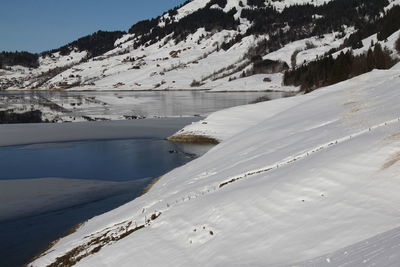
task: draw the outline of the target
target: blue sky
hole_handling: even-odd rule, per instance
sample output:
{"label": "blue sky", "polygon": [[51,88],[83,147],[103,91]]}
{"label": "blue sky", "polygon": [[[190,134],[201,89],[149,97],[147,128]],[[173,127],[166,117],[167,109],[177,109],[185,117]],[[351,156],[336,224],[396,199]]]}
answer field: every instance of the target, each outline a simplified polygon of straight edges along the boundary
{"label": "blue sky", "polygon": [[0,0],[0,51],[9,51],[22,50],[32,52],[40,52],[59,47],[79,38],[92,33],[98,30],[126,30],[137,21],[154,17],[184,2],[183,0],[65,0]]}

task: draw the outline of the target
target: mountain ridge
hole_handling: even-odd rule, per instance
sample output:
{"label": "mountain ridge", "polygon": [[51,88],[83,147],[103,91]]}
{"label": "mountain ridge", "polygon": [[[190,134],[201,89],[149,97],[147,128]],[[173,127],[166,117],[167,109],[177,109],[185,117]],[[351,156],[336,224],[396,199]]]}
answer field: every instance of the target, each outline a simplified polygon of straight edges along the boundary
{"label": "mountain ridge", "polygon": [[[344,48],[343,44],[347,41],[347,46],[354,46],[370,35],[354,35],[364,29],[365,21],[373,22],[397,5],[397,0],[391,1],[339,0],[323,1],[293,0],[281,1],[193,0],[173,9],[156,18],[139,22],[132,26],[126,34],[122,32],[99,32],[82,38],[59,49],[44,53],[38,58],[39,66],[34,69],[15,66],[6,68],[0,77],[0,89],[28,89],[50,90],[54,89],[93,90],[166,90],[193,89],[211,89],[233,80],[253,75],[253,56],[267,57],[275,51],[282,49],[297,41],[308,40],[310,45],[325,51],[320,53],[315,49],[313,61],[316,57],[323,56],[332,49]],[[327,38],[331,41],[318,43],[318,38]],[[279,90],[265,84],[265,90]],[[292,55],[296,50],[286,51]],[[85,40],[95,40],[91,44]],[[85,45],[90,47],[85,51]]]}

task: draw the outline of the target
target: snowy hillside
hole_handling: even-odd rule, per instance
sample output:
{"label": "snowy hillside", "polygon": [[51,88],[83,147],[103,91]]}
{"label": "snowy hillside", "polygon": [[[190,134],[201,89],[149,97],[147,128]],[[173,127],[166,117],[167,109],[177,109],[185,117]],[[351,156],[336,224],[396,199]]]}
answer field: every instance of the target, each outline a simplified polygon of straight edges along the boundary
{"label": "snowy hillside", "polygon": [[400,185],[398,180],[400,115],[398,105],[400,98],[400,64],[388,71],[377,70],[342,83],[301,96],[241,107],[242,113],[252,117],[251,109],[266,117],[255,119],[259,122],[232,126],[238,108],[224,111],[225,125],[216,126],[213,115],[208,118],[210,130],[234,132],[233,134],[215,135],[224,141],[202,157],[165,175],[147,194],[109,213],[93,218],[71,235],[60,240],[48,251],[33,262],[30,266],[62,266],[62,264],[82,266],[130,266],[134,263],[139,266],[340,266],[347,265],[351,266],[394,266],[400,254],[394,248],[400,244],[397,234],[400,223],[398,206]]}
{"label": "snowy hillside", "polygon": [[[219,142],[228,138],[236,134],[244,129],[259,123],[267,117],[291,108],[293,104],[300,104],[302,100],[310,99],[310,95],[293,98],[276,100],[271,103],[260,103],[252,105],[241,106],[219,111],[212,114],[204,120],[187,126],[169,139],[179,141],[189,141],[197,137],[206,137]],[[382,42],[377,41],[375,36],[363,40],[364,46],[353,52],[360,54],[368,50],[371,39],[375,42],[394,50],[395,41],[400,34],[399,30],[389,37],[386,41]],[[226,87],[233,91],[237,88],[258,88],[253,84],[259,84],[255,81],[262,79],[266,75],[255,75],[248,78],[241,79],[231,83],[241,82],[240,86],[232,88]],[[285,56],[285,50],[290,48],[291,44],[273,54],[282,58]],[[271,79],[270,85],[274,84],[278,78],[270,75]],[[282,86],[280,90],[289,90],[294,87],[288,87]],[[219,91],[218,87],[212,91]],[[339,53],[338,51],[335,55],[336,57]]]}
{"label": "snowy hillside", "polygon": [[[352,34],[361,33],[357,38],[365,39],[380,31],[379,27],[367,27],[366,18],[373,23],[395,7],[398,1],[367,1],[355,2],[340,0],[284,0],[280,1],[266,0],[193,0],[156,18],[140,22],[132,26],[127,33],[117,32],[98,32],[93,34],[95,41],[89,42],[87,36],[61,48],[41,54],[38,68],[11,66],[0,72],[0,89],[77,90],[195,90],[215,89],[217,91],[294,91],[300,88],[282,86],[282,72],[288,67],[295,67],[332,53],[347,47]],[[272,84],[263,81],[267,76],[261,79],[253,76],[264,74],[271,75],[275,78]],[[267,61],[284,62],[288,65],[274,68]],[[363,28],[376,29],[369,34]],[[393,45],[389,47],[393,52]],[[263,61],[257,62],[260,57]]]}

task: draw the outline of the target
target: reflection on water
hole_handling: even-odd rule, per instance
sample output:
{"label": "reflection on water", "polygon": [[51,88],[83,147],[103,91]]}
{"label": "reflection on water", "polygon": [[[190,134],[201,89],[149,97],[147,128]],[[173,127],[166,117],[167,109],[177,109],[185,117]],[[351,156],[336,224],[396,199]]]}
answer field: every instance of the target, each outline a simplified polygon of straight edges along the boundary
{"label": "reflection on water", "polygon": [[1,103],[0,108],[13,107],[21,108],[28,110],[32,108],[39,109],[45,113],[50,111],[62,114],[58,116],[100,118],[119,119],[133,116],[146,117],[169,117],[182,116],[205,115],[215,111],[235,106],[251,103],[259,99],[273,99],[290,96],[290,93],[274,92],[252,92],[230,93],[216,93],[201,91],[142,91],[138,92],[130,91],[120,91],[114,92],[110,91],[84,92],[64,91],[60,92],[44,91],[42,92],[0,92]]}

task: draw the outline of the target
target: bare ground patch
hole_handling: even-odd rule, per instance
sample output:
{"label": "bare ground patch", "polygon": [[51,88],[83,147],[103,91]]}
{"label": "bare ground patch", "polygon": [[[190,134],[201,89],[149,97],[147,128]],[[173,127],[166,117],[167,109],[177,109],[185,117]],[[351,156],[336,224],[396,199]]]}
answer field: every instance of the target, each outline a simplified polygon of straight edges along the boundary
{"label": "bare ground patch", "polygon": [[385,140],[390,140],[388,141],[395,140],[400,140],[400,132],[396,132],[398,133],[395,133],[385,138]]}
{"label": "bare ground patch", "polygon": [[353,106],[358,104],[358,102],[353,101],[349,101],[351,102],[348,102],[342,105],[345,106]]}
{"label": "bare ground patch", "polygon": [[208,136],[203,135],[189,134],[178,134],[167,138],[167,140],[174,142],[181,143],[187,143],[206,144],[217,144],[220,142],[216,139]]}
{"label": "bare ground patch", "polygon": [[348,109],[349,109],[347,113],[347,114],[351,114],[359,112],[361,109],[361,104],[357,102],[353,101],[349,102],[348,102],[342,105],[345,107]]}
{"label": "bare ground patch", "polygon": [[400,161],[400,152],[398,152],[392,155],[386,160],[381,169],[382,170],[383,170],[387,169],[391,167],[395,164]]}
{"label": "bare ground patch", "polygon": [[[161,212],[156,212],[151,215],[145,222],[145,224],[139,225],[134,224],[134,228],[132,221],[128,222],[125,226],[121,226],[117,227],[117,232],[110,229],[106,231],[102,234],[92,238],[85,243],[70,250],[62,256],[56,258],[54,262],[48,265],[48,267],[69,267],[74,265],[83,259],[91,255],[98,253],[104,246],[109,245],[118,241],[130,235],[135,232],[144,228],[149,225],[153,221],[157,219],[161,214]],[[118,224],[114,226],[118,226]]]}

